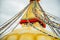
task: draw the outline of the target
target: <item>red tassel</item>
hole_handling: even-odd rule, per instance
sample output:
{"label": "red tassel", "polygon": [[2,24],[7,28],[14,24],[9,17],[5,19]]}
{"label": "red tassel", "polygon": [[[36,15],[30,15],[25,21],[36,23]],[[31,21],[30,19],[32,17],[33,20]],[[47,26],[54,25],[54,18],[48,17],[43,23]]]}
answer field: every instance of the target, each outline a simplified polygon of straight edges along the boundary
{"label": "red tassel", "polygon": [[46,28],[46,24],[42,21],[41,20],[37,20],[37,18],[33,18],[35,19],[30,19],[27,21],[28,20],[22,20],[21,19],[20,24],[24,23],[28,23],[29,20],[30,23],[38,22],[45,28]]}
{"label": "red tassel", "polygon": [[27,20],[22,20],[21,19],[20,24],[25,23],[27,23]]}

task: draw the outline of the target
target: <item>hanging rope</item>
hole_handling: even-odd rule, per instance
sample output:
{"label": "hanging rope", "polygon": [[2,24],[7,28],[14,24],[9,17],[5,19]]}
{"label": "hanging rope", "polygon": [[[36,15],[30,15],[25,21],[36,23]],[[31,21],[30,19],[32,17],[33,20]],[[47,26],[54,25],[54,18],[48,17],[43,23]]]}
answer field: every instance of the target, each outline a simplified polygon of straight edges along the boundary
{"label": "hanging rope", "polygon": [[[31,25],[31,27],[32,27],[37,30],[44,33],[44,34],[48,34],[47,35],[55,38],[58,39],[58,38],[51,35],[47,33],[42,31],[42,30],[39,29],[34,26],[33,25],[34,24],[30,23],[31,22],[27,19],[29,25]],[[26,13],[26,17],[29,17],[27,15]],[[39,18],[39,20],[40,20],[40,19]]]}
{"label": "hanging rope", "polygon": [[[9,29],[12,24],[16,22],[14,21],[18,21],[16,20],[20,18],[20,17],[30,4],[28,4],[23,10],[12,18],[11,18],[9,22],[9,19],[6,25],[4,22],[4,26],[3,24],[1,29],[0,27],[1,30],[0,35],[1,35],[8,29]],[[12,19],[12,20],[11,21],[11,19]],[[7,28],[6,29],[6,27],[7,27]]]}
{"label": "hanging rope", "polygon": [[45,34],[47,34],[47,35],[52,37],[56,39],[60,39],[58,38],[53,36],[47,33],[42,31],[42,30],[39,29],[34,26],[33,26],[32,22],[31,24],[27,18],[28,24],[32,25],[31,26],[32,27],[37,30]]}
{"label": "hanging rope", "polygon": [[45,18],[48,19],[48,23],[46,23],[52,27],[59,29],[60,29],[60,27],[55,27],[57,26],[52,23],[52,22],[45,13],[45,11],[43,11],[43,10],[39,3],[38,4],[41,9],[43,13]]}

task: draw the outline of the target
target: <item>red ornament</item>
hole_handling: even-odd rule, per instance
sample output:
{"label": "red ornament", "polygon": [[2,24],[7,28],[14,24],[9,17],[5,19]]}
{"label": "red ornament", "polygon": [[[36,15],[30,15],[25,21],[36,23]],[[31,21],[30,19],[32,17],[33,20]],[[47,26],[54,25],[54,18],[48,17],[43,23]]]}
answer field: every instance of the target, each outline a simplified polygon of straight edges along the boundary
{"label": "red ornament", "polygon": [[46,24],[42,21],[37,19],[38,18],[32,18],[34,19],[22,20],[18,23],[21,23],[19,24],[28,23],[28,21],[31,23],[38,22],[45,28],[46,28]]}

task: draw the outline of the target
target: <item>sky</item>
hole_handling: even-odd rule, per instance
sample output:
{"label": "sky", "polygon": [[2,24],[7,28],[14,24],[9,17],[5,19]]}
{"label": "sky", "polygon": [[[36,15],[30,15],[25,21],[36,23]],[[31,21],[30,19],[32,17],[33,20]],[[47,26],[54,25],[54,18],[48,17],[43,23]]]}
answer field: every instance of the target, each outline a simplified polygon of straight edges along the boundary
{"label": "sky", "polygon": [[[12,17],[23,9],[25,8],[23,7],[25,7],[29,4],[29,0],[0,0],[0,25],[1,25]],[[60,18],[60,0],[42,0],[39,2],[43,9],[43,10],[56,16]]]}

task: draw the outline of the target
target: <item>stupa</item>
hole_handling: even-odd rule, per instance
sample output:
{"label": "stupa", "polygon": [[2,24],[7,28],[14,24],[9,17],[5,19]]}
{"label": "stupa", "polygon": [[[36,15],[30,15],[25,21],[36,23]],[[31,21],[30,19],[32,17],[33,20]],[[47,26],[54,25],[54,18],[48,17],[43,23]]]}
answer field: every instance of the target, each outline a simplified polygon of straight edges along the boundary
{"label": "stupa", "polygon": [[52,17],[52,14],[50,14],[44,11],[39,3],[41,1],[39,0],[30,0],[30,3],[21,11],[13,17],[6,22],[2,25],[0,27],[0,39],[3,40],[60,40],[60,24],[57,22],[56,21],[57,19],[55,18],[59,18],[53,15]]}

